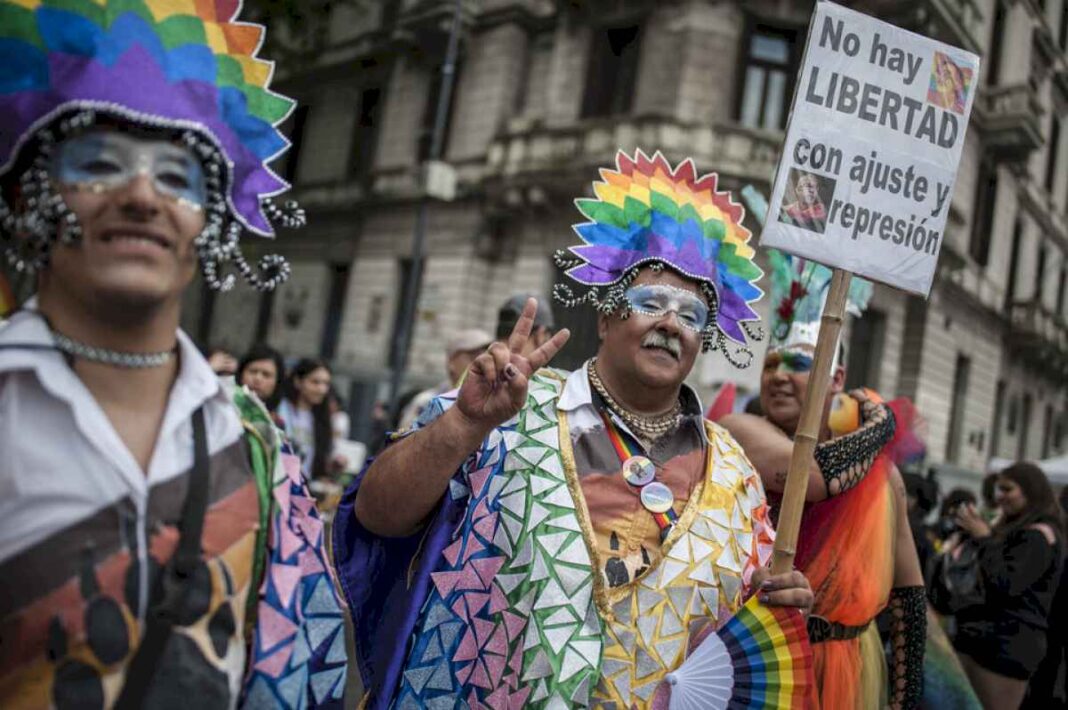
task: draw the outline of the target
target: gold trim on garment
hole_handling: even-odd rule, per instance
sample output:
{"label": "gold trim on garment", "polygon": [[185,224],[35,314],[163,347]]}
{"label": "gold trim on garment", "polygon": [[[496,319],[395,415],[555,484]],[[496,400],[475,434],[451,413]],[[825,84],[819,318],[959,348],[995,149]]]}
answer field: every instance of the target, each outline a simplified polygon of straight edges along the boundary
{"label": "gold trim on garment", "polygon": [[711,444],[706,446],[705,470],[691,494],[681,514],[660,547],[661,559],[657,565],[653,565],[624,585],[608,589],[605,584],[602,559],[596,541],[586,502],[578,476],[566,413],[557,409],[560,454],[564,465],[565,479],[575,505],[576,516],[593,565],[593,597],[604,619],[610,623],[615,621],[612,606],[629,594],[638,584],[661,564],[677,541],[689,528],[698,512],[711,467],[713,453]]}

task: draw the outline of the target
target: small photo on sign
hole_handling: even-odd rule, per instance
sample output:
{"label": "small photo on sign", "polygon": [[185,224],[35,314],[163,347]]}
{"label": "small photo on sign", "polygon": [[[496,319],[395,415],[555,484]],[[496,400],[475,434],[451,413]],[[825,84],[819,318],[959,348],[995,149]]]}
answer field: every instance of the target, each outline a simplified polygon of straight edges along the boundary
{"label": "small photo on sign", "polygon": [[836,185],[836,180],[792,167],[789,175],[778,221],[823,235],[826,226],[827,214],[827,206],[832,202]]}
{"label": "small photo on sign", "polygon": [[971,86],[974,70],[969,67],[962,67],[945,54],[935,51],[934,56],[927,98],[929,102],[937,106],[962,115],[967,104],[968,92]]}

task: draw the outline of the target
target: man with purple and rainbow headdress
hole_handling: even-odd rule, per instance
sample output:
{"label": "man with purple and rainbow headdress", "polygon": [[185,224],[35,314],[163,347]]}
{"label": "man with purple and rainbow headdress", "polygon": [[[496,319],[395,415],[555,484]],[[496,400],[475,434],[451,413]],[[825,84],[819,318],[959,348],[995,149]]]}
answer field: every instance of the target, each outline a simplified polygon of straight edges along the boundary
{"label": "man with purple and rainbow headdress", "polygon": [[256,58],[264,28],[237,21],[239,0],[0,0],[0,248],[13,270],[36,274],[36,294],[0,331],[0,698],[0,708],[28,708],[292,708],[341,706],[347,667],[342,612],[324,547],[324,528],[300,474],[300,464],[253,393],[222,384],[179,326],[182,297],[198,270],[208,287],[226,291],[235,281],[230,266],[257,288],[271,289],[289,274],[281,257],[265,256],[255,268],[243,258],[238,240],[245,231],[272,237],[272,223],[298,227],[304,218],[294,204],[278,207],[268,199],[288,187],[266,164],[288,146],[277,128],[294,104],[267,89],[273,66]]}
{"label": "man with purple and rainbow headdress", "polygon": [[664,700],[666,675],[677,668],[694,645],[725,621],[756,588],[768,604],[807,607],[813,599],[806,581],[796,572],[770,578],[765,566],[774,542],[761,480],[729,433],[704,419],[697,395],[683,383],[700,351],[719,350],[738,366],[746,366],[757,317],[750,304],[761,296],[742,207],[717,188],[717,175],[699,177],[689,159],[674,168],[658,153],[651,159],[639,151],[634,157],[620,151],[615,169],[602,169],[595,198],[575,201],[589,221],[574,227],[583,243],[557,255],[557,262],[586,293],[558,285],[555,296],[567,305],[590,304],[598,310],[598,355],[572,374],[545,367],[570,335],[565,329],[537,348],[525,350],[537,305],[531,298],[507,342],[494,343],[474,361],[460,389],[435,399],[410,432],[399,433],[346,494],[336,516],[334,541],[339,577],[354,617],[358,660],[368,692],[367,708],[649,707]]}

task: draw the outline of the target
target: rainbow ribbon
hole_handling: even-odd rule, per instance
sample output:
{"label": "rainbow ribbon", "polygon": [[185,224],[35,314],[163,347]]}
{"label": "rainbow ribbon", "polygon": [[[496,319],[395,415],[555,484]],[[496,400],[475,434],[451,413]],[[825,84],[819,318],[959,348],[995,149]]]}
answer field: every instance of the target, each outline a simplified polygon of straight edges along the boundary
{"label": "rainbow ribbon", "polygon": [[[621,464],[634,456],[645,455],[633,443],[628,441],[606,412],[601,411],[600,415],[605,424],[606,433],[616,452]],[[650,512],[664,536],[678,519],[678,514],[670,507],[665,513]]]}

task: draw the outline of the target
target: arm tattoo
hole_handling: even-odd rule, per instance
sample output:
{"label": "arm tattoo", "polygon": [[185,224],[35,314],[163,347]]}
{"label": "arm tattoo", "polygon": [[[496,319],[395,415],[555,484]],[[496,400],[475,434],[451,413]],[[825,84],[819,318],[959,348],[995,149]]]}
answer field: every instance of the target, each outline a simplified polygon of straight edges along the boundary
{"label": "arm tattoo", "polygon": [[911,586],[892,588],[888,607],[891,619],[891,651],[889,679],[890,683],[890,707],[894,710],[913,710],[919,706],[923,691],[923,666],[926,637],[926,599],[924,586]]}
{"label": "arm tattoo", "polygon": [[887,406],[867,401],[862,404],[862,426],[848,435],[821,443],[815,448],[814,457],[824,479],[830,496],[838,495],[858,485],[868,472],[881,449],[892,439],[896,424],[893,413]]}

